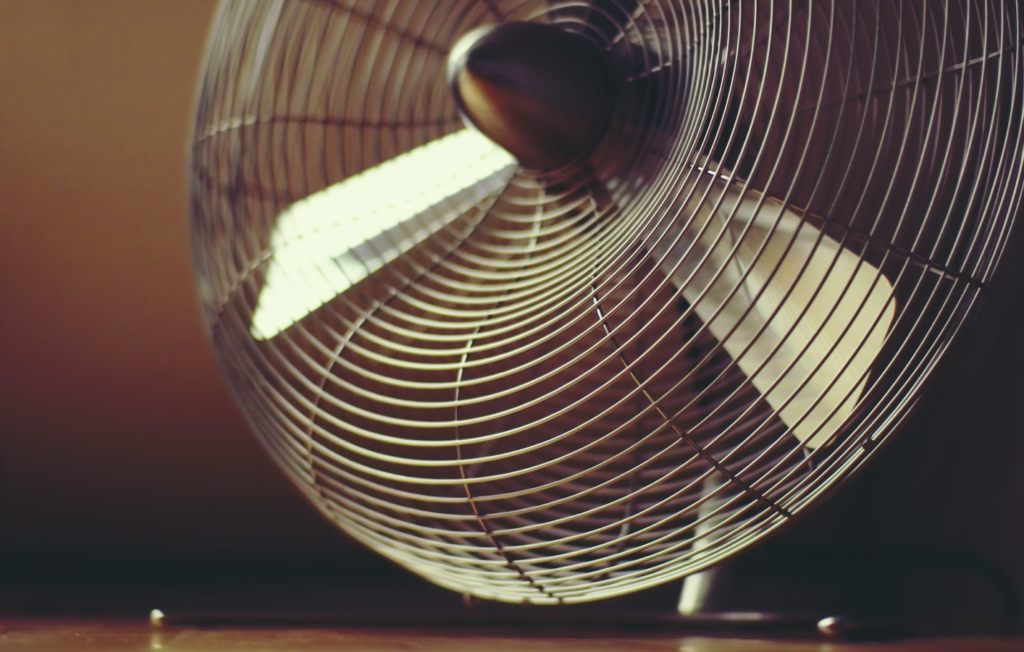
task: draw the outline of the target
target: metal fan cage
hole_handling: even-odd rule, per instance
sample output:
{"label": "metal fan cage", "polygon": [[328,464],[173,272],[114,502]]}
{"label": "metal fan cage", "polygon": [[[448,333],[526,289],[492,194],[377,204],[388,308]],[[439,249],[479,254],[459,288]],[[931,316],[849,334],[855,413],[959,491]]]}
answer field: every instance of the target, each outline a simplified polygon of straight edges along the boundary
{"label": "metal fan cage", "polygon": [[[944,353],[972,316],[1002,254],[1022,195],[1022,46],[1024,23],[1018,3],[999,0],[736,0],[724,2],[689,0],[228,0],[219,7],[203,71],[192,146],[192,232],[202,307],[224,371],[252,427],[289,476],[319,509],[358,541],[440,585],[485,598],[532,603],[576,602],[619,595],[697,572],[754,544],[815,503],[859,469],[910,414]],[[281,214],[301,199],[464,127],[445,80],[446,57],[455,40],[478,25],[511,20],[547,22],[581,34],[616,56],[623,90],[616,106],[615,155],[544,175],[519,169],[507,184],[420,243],[272,339],[252,337],[253,314],[273,258],[272,233]],[[710,160],[731,188],[775,197],[884,274],[892,284],[895,318],[852,413],[824,446],[803,446],[669,281],[645,243],[656,225],[688,217],[687,184]]]}

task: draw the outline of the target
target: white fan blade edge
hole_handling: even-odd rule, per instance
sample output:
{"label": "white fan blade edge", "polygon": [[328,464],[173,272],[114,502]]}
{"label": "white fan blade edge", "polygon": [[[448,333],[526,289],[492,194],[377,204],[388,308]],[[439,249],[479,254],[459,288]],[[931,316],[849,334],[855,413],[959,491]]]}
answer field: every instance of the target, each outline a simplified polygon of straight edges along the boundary
{"label": "white fan blade edge", "polygon": [[[800,218],[799,214],[774,199],[763,200],[757,191],[737,189],[716,175],[701,173],[683,218],[694,217],[684,229],[683,221],[670,226],[654,252],[663,257],[662,267],[710,330],[798,440],[813,449],[828,441],[852,412],[864,389],[867,373],[878,356],[896,314],[892,285],[880,270]],[[711,207],[724,194],[719,210],[712,215]],[[697,205],[710,184],[712,190],[702,205]],[[730,259],[730,253],[740,236],[744,238]],[[679,241],[667,251],[678,234]]]}
{"label": "white fan blade edge", "polygon": [[515,159],[473,129],[464,129],[419,147],[296,202],[279,216],[270,240],[271,259],[252,319],[251,335],[260,341],[273,338],[374,272],[387,265],[508,184],[517,167]]}

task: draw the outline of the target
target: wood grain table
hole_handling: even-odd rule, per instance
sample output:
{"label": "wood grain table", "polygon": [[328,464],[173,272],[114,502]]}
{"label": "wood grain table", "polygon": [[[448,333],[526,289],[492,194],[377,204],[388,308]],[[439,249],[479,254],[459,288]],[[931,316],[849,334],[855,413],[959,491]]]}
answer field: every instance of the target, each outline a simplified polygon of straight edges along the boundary
{"label": "wood grain table", "polygon": [[661,632],[583,631],[556,627],[482,628],[474,626],[463,628],[397,627],[393,628],[377,625],[370,627],[175,627],[153,628],[148,623],[130,619],[83,619],[0,618],[0,651],[71,652],[105,650],[119,651],[164,650],[176,652],[315,652],[333,650],[357,651],[454,652],[545,652],[549,651],[642,652],[777,652],[844,652],[867,649],[898,652],[959,650],[977,652],[1024,652],[1024,639],[974,638],[931,638],[869,643],[840,643],[811,640],[747,638],[741,639],[711,636],[692,636]]}

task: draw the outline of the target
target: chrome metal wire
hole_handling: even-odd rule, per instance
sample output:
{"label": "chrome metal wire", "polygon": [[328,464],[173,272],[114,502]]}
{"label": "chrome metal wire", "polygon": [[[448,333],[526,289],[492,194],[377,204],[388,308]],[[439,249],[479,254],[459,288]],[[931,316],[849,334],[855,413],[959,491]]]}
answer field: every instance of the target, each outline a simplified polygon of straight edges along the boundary
{"label": "chrome metal wire", "polygon": [[[227,0],[219,8],[202,76],[192,147],[192,234],[203,309],[223,370],[255,432],[294,482],[331,520],[364,544],[440,585],[485,598],[532,603],[577,602],[624,594],[699,571],[763,539],[847,480],[910,415],[951,343],[969,335],[969,321],[996,270],[1022,197],[1024,18],[1017,3],[998,0],[686,0]],[[580,33],[610,51],[623,84],[607,156],[544,176],[521,170],[447,224],[272,338],[254,337],[253,318],[275,257],[274,232],[284,213],[301,200],[464,128],[445,81],[446,55],[457,38],[481,24],[510,20],[546,21]],[[723,205],[714,191],[694,197],[694,180],[712,169],[729,188],[781,202],[891,282],[895,318],[844,424],[820,446],[806,447],[709,329],[654,253],[665,224],[693,219],[694,206]]]}

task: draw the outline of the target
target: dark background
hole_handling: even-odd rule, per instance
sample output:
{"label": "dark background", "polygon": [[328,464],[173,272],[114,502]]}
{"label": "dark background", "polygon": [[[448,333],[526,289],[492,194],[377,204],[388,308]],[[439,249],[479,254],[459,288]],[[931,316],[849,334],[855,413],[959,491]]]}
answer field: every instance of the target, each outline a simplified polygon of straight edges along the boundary
{"label": "dark background", "polygon": [[200,63],[215,3],[208,0],[96,0],[5,0],[0,3],[0,399],[0,550],[8,559],[18,554],[307,553],[348,554],[355,547],[306,506],[259,448],[226,391],[202,327],[194,286],[187,227],[186,145]]}
{"label": "dark background", "polygon": [[[2,0],[0,12],[0,583],[30,585],[114,582],[129,576],[134,582],[274,576],[342,583],[352,578],[395,577],[394,570],[344,537],[301,500],[251,437],[223,384],[203,332],[193,285],[187,228],[185,151],[196,80],[213,3],[206,0]],[[748,602],[794,595],[815,581],[846,601],[887,599],[913,606],[925,591],[947,611],[1021,609],[1013,596],[1024,588],[1024,381],[1024,258],[1018,245],[977,326],[954,352],[911,426],[839,498],[748,559],[746,572],[764,589],[743,593]]]}

